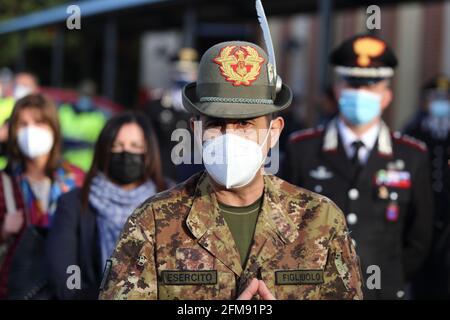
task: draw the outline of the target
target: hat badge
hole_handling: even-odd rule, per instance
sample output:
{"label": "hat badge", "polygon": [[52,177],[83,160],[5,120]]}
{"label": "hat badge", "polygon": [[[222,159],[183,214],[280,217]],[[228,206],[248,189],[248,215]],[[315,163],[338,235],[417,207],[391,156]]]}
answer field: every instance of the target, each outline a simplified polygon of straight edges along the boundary
{"label": "hat badge", "polygon": [[220,66],[221,75],[225,77],[226,81],[231,82],[235,86],[241,86],[239,85],[249,86],[258,79],[261,71],[261,67],[265,60],[258,52],[256,49],[250,46],[227,46],[222,48],[218,56],[212,60]]}
{"label": "hat badge", "polygon": [[449,88],[449,80],[446,78],[442,76],[438,78],[437,82],[437,86],[438,90],[447,91]]}
{"label": "hat badge", "polygon": [[380,40],[374,38],[368,37],[364,37],[356,40],[353,45],[353,49],[356,55],[358,56],[357,61],[358,66],[365,67],[369,66],[371,62],[371,58],[375,58],[379,56],[384,52],[386,47],[385,43]]}

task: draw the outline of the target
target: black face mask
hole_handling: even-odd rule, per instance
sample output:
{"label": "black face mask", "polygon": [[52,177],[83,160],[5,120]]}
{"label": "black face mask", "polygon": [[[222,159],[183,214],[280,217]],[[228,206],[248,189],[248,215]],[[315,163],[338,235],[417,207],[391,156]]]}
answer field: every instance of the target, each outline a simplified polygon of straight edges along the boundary
{"label": "black face mask", "polygon": [[144,175],[144,154],[137,154],[126,152],[122,152],[120,153],[112,153],[109,161],[108,174],[111,179],[118,183],[122,185],[128,184],[140,180]]}

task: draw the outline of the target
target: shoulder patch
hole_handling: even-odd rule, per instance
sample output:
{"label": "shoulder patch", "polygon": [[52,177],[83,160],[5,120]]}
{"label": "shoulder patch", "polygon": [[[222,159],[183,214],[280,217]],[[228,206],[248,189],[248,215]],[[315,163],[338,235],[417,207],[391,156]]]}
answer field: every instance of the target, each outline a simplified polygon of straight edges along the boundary
{"label": "shoulder patch", "polygon": [[402,134],[399,132],[393,132],[392,136],[395,142],[401,143],[407,145],[416,149],[422,152],[427,152],[427,147],[425,143],[420,140],[417,139],[408,135]]}
{"label": "shoulder patch", "polygon": [[289,135],[289,143],[295,143],[304,140],[320,136],[323,132],[324,130],[323,126],[320,126],[320,127],[301,130],[294,132]]}

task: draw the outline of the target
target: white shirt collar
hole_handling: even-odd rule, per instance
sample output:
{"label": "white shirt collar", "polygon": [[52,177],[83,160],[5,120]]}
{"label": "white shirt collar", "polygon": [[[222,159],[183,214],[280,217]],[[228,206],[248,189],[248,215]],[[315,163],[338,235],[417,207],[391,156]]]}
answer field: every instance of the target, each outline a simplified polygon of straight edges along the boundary
{"label": "white shirt collar", "polygon": [[375,125],[371,128],[360,137],[353,133],[343,120],[339,118],[338,123],[338,128],[340,137],[344,148],[349,159],[353,157],[354,149],[351,144],[356,141],[360,141],[364,143],[364,147],[361,148],[359,152],[359,159],[361,163],[366,163],[372,149],[374,148],[378,138],[380,130],[380,124]]}

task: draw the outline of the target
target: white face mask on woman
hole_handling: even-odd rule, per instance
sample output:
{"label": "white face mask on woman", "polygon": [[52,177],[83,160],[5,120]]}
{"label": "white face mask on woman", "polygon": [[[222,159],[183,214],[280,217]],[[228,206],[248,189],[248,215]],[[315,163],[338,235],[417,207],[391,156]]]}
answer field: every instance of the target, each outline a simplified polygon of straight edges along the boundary
{"label": "white face mask on woman", "polygon": [[54,140],[53,134],[49,130],[45,129],[35,126],[26,126],[28,127],[21,128],[18,132],[18,142],[19,148],[24,155],[28,158],[32,159],[49,153],[53,146]]}
{"label": "white face mask on woman", "polygon": [[18,84],[17,84],[14,89],[13,94],[15,100],[18,100],[32,93],[33,91],[32,87],[26,85]]}
{"label": "white face mask on woman", "polygon": [[256,175],[264,162],[266,157],[263,153],[263,148],[270,134],[271,122],[267,133],[261,146],[256,142],[231,133],[224,134],[212,139],[206,141],[203,145],[203,161],[208,174],[219,184],[224,186],[228,189],[232,189],[242,187],[250,183]]}

